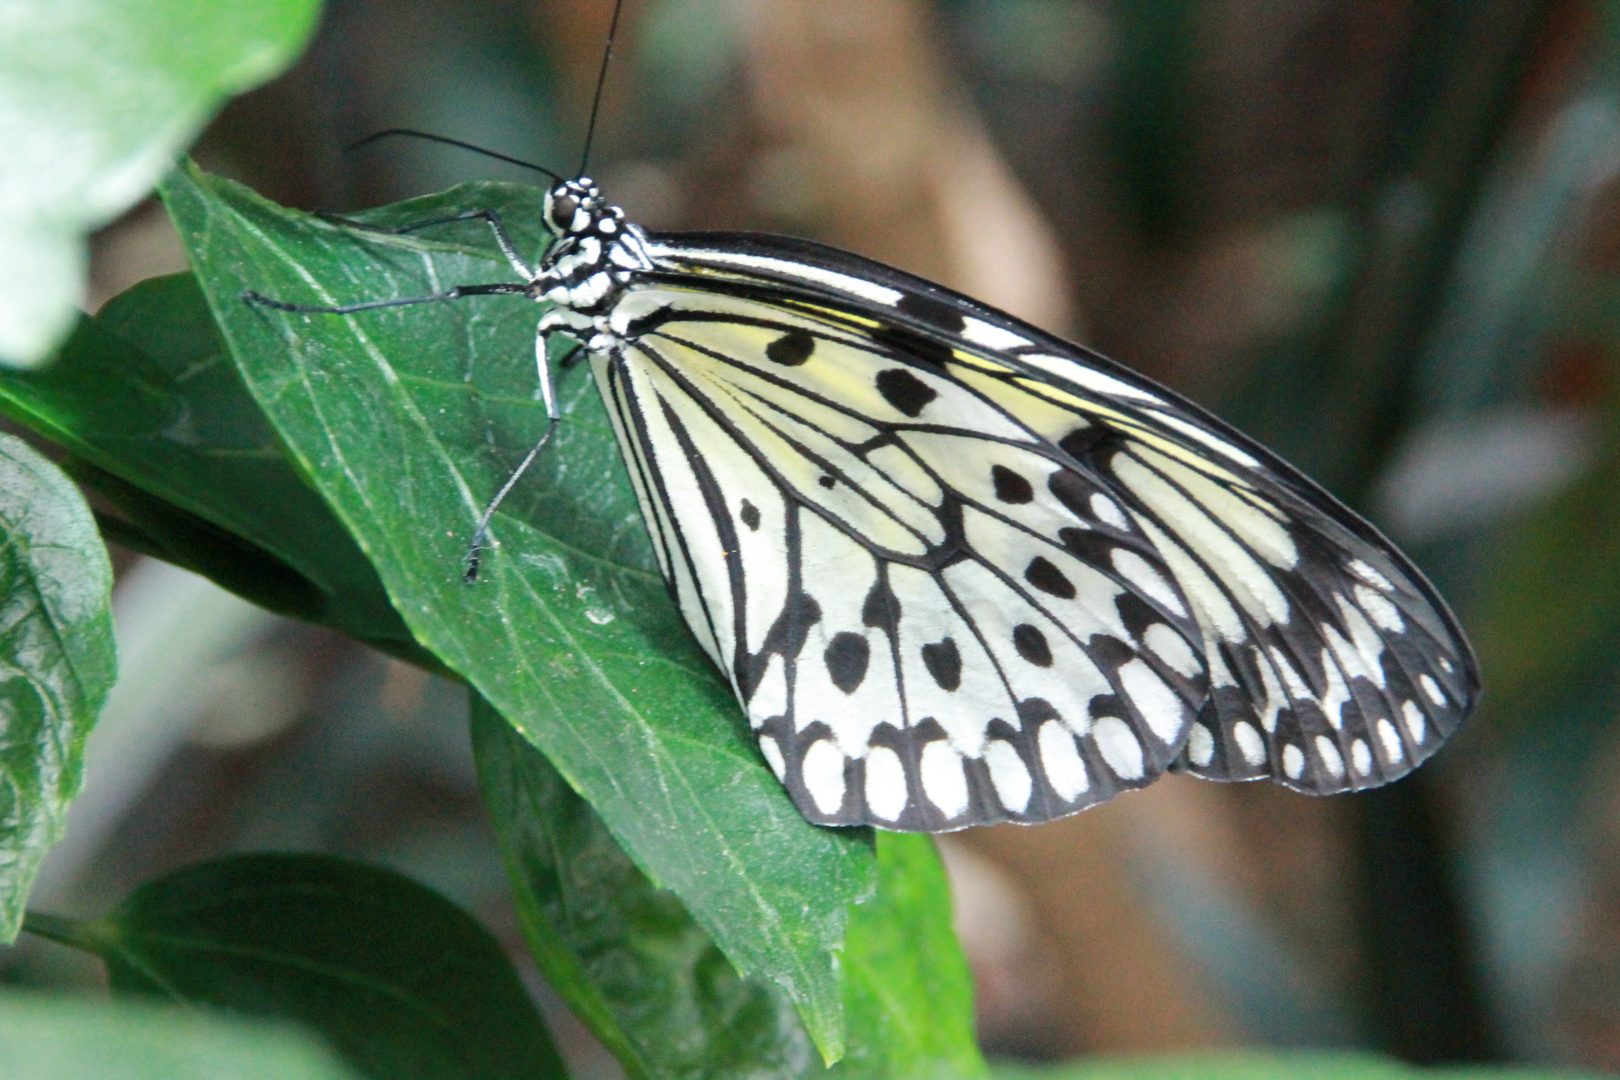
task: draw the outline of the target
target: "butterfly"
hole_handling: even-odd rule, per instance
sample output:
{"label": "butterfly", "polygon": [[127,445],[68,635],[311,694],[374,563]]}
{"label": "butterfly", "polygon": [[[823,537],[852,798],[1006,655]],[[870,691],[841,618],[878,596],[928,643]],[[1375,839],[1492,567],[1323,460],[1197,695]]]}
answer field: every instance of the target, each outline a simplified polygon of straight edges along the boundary
{"label": "butterfly", "polygon": [[[1369,524],[1277,456],[1196,405],[1120,365],[953,291],[852,254],[803,240],[744,233],[648,234],[583,178],[556,182],[545,197],[544,221],[556,236],[536,267],[523,262],[497,216],[482,212],[521,282],[458,288],[436,298],[515,293],[547,305],[538,325],[541,389],[557,424],[545,343],[561,334],[588,354],[669,590],[699,643],[732,685],[767,762],[810,822],[935,832],[1003,821],[1033,823],[1072,814],[1176,770],[1213,780],[1268,779],[1320,795],[1373,787],[1401,777],[1436,751],[1472,708],[1480,689],[1476,661],[1454,615],[1414,565]],[[357,310],[398,301],[315,309],[248,296],[286,310]]]}

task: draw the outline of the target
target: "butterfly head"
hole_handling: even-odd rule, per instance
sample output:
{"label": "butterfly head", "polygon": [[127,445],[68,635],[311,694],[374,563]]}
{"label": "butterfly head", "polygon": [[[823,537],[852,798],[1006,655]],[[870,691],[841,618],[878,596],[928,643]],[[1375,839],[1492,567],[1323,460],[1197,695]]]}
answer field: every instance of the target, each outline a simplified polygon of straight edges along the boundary
{"label": "butterfly head", "polygon": [[557,183],[547,192],[544,207],[544,217],[549,228],[560,237],[581,234],[591,230],[595,222],[605,213],[612,213],[617,209],[607,206],[597,186],[588,178],[582,177]]}

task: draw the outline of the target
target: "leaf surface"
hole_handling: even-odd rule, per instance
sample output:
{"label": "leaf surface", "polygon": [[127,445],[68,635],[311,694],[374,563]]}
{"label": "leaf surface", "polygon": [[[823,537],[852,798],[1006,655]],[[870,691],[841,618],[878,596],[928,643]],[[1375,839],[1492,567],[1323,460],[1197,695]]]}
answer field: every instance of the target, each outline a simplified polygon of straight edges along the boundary
{"label": "leaf surface", "polygon": [[619,1059],[632,1077],[781,1078],[808,1076],[879,1080],[944,1080],[985,1075],[973,1037],[971,987],[966,964],[951,929],[948,889],[929,836],[877,834],[879,880],[876,895],[852,913],[843,962],[846,973],[847,1056],[824,1071],[786,996],[761,978],[742,978],[674,895],[653,885],[616,844],[602,822],[544,758],[488,705],[474,696],[471,711],[475,757],[532,952],[551,984]]}
{"label": "leaf surface", "polygon": [[15,437],[0,434],[0,676],[0,944],[16,939],[27,897],[43,856],[60,835],[68,808],[82,781],[84,744],[117,674],[110,597],[112,574],[104,546],[81,494],[59,469]]}
{"label": "leaf surface", "polygon": [[547,1031],[499,943],[472,918],[435,892],[392,871],[319,855],[240,855],[197,864],[139,887],[105,918],[83,925],[33,915],[29,928],[95,951],[107,965],[113,991],[298,1023],[320,1033],[359,1075],[384,1080],[539,1080],[566,1075]]}
{"label": "leaf surface", "polygon": [[193,274],[182,274],[145,281],[108,303],[95,318],[83,318],[54,362],[38,371],[0,370],[0,411],[70,451],[72,473],[125,514],[115,540],[204,574],[246,598],[283,614],[326,624],[418,663],[427,658],[392,607],[374,569],[317,492],[298,473],[236,370]]}
{"label": "leaf surface", "polygon": [[[655,570],[625,470],[587,372],[577,366],[562,377],[565,424],[495,520],[484,576],[471,588],[460,579],[473,526],[483,505],[545,428],[532,360],[537,306],[517,296],[374,310],[357,316],[287,314],[243,303],[244,288],[292,302],[327,303],[426,295],[454,285],[512,280],[482,222],[459,222],[405,237],[366,233],[281,209],[228,182],[188,169],[168,180],[164,193],[239,369],[292,457],[369,557],[415,638],[483,695],[553,762],[652,881],[672,890],[740,972],[764,976],[785,991],[827,1059],[842,1054],[843,999],[837,959],[851,903],[869,895],[874,880],[870,831],[816,829],[801,818],[761,758],[726,684],[694,644]],[[484,208],[499,210],[531,259],[544,247],[538,189],[482,183],[365,215],[372,223],[399,223]]]}

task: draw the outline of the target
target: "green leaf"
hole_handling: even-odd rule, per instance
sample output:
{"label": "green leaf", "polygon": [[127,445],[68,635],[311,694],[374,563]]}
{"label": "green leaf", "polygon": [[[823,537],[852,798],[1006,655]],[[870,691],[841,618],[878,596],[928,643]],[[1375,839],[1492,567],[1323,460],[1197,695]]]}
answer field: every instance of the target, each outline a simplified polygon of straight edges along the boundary
{"label": "green leaf", "polygon": [[1470,1066],[1447,1068],[1419,1068],[1373,1054],[1304,1052],[1298,1053],[1223,1053],[1133,1058],[1117,1058],[1050,1066],[1031,1066],[997,1062],[992,1070],[993,1080],[1577,1080],[1594,1075],[1574,1071]]}
{"label": "green leaf", "polygon": [[[564,425],[495,523],[484,579],[471,588],[460,580],[470,536],[479,510],[546,426],[530,359],[538,308],[516,296],[370,311],[359,316],[290,315],[244,304],[245,288],[290,301],[319,303],[423,295],[448,285],[510,279],[481,222],[463,222],[405,238],[366,234],[277,208],[238,186],[188,168],[167,181],[164,192],[211,304],[246,380],[292,455],[371,558],[415,638],[471,684],[552,761],[654,883],[671,889],[741,973],[762,975],[785,990],[829,1061],[842,1053],[842,995],[837,962],[850,904],[870,894],[873,875],[871,832],[815,828],[803,821],[761,758],[726,683],[692,641],[655,571],[623,465],[587,372],[576,367],[563,377]],[[525,252],[541,251],[540,191],[484,183],[368,215],[378,223],[418,220],[476,207],[499,209]]]}
{"label": "green leaf", "polygon": [[16,939],[28,891],[47,850],[60,836],[67,808],[81,784],[83,746],[116,676],[116,663],[110,600],[112,574],[105,549],[83,498],[62,472],[15,437],[0,435],[0,597],[4,598],[0,655],[6,676],[0,683],[0,944]]}
{"label": "green leaf", "polygon": [[845,965],[848,981],[845,1000],[851,1028],[851,1051],[843,1063],[850,1076],[922,1080],[985,1076],[986,1068],[975,1041],[971,975],[950,922],[951,901],[948,883],[931,836],[882,832],[877,837],[879,880],[876,899],[854,909],[846,941]]}
{"label": "green leaf", "polygon": [[323,623],[419,663],[426,658],[389,602],[376,571],[320,497],[299,475],[237,372],[193,275],[185,274],[145,281],[110,302],[95,319],[83,318],[54,363],[37,371],[0,371],[0,410],[73,453],[73,474],[124,512],[134,532],[120,531],[114,539],[205,574],[248,599],[285,614]]}
{"label": "green leaf", "polygon": [[200,4],[190,0],[8,0],[0,53],[0,223],[0,357],[15,364],[31,364],[45,357],[70,328],[84,288],[86,235],[143,197],[224,99],[277,75],[297,54],[314,28],[320,0],[255,0],[251,3]]}
{"label": "green leaf", "polygon": [[242,855],[195,865],[139,887],[105,918],[82,926],[31,914],[28,928],[95,952],[105,960],[114,992],[219,1007],[236,1013],[297,1021],[319,1032],[360,1075],[383,1080],[539,1080],[566,1075],[551,1040],[500,944],[471,917],[433,891],[391,871],[314,855]]}
{"label": "green leaf", "polygon": [[656,888],[616,844],[601,821],[546,760],[475,694],[471,709],[473,742],[485,797],[502,846],[526,938],[549,982],[624,1065],[630,1077],[781,1078],[807,1076],[934,1080],[985,1074],[973,1039],[971,989],[966,965],[950,928],[948,889],[929,837],[878,834],[879,885],[875,897],[853,911],[844,958],[849,1036],[847,1057],[825,1072],[785,996],[764,980],[742,978],[672,893]]}
{"label": "green leaf", "polygon": [[7,1080],[312,1080],[353,1080],[354,1075],[335,1060],[328,1050],[306,1034],[280,1026],[130,1003],[111,1003],[92,999],[0,993],[0,1057]]}
{"label": "green leaf", "polygon": [[794,1077],[822,1070],[811,1044],[789,1001],[766,981],[742,978],[672,893],[655,887],[615,842],[601,820],[533,746],[476,694],[471,695],[471,732],[485,800],[505,858],[520,918],[530,949],[548,982],[634,1077]]}

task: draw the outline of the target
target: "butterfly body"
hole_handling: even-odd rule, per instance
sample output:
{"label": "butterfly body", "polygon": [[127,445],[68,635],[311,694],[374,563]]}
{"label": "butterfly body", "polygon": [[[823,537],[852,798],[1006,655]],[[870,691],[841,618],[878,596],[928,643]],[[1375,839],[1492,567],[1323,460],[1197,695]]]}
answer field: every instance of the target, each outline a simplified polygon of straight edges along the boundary
{"label": "butterfly body", "polygon": [[1423,576],[1376,531],[1284,462],[1199,408],[1105,358],[925,281],[820,244],[747,234],[645,234],[582,179],[549,191],[545,217],[557,235],[524,291],[551,306],[540,321],[543,384],[545,340],[560,332],[587,348],[671,593],[702,646],[731,682],[769,763],[810,821],[935,831],[1005,820],[1035,822],[1070,814],[1178,768],[1214,779],[1270,779],[1317,794],[1373,786],[1401,776],[1438,748],[1471,707],[1479,689],[1473,658],[1453,617]]}

